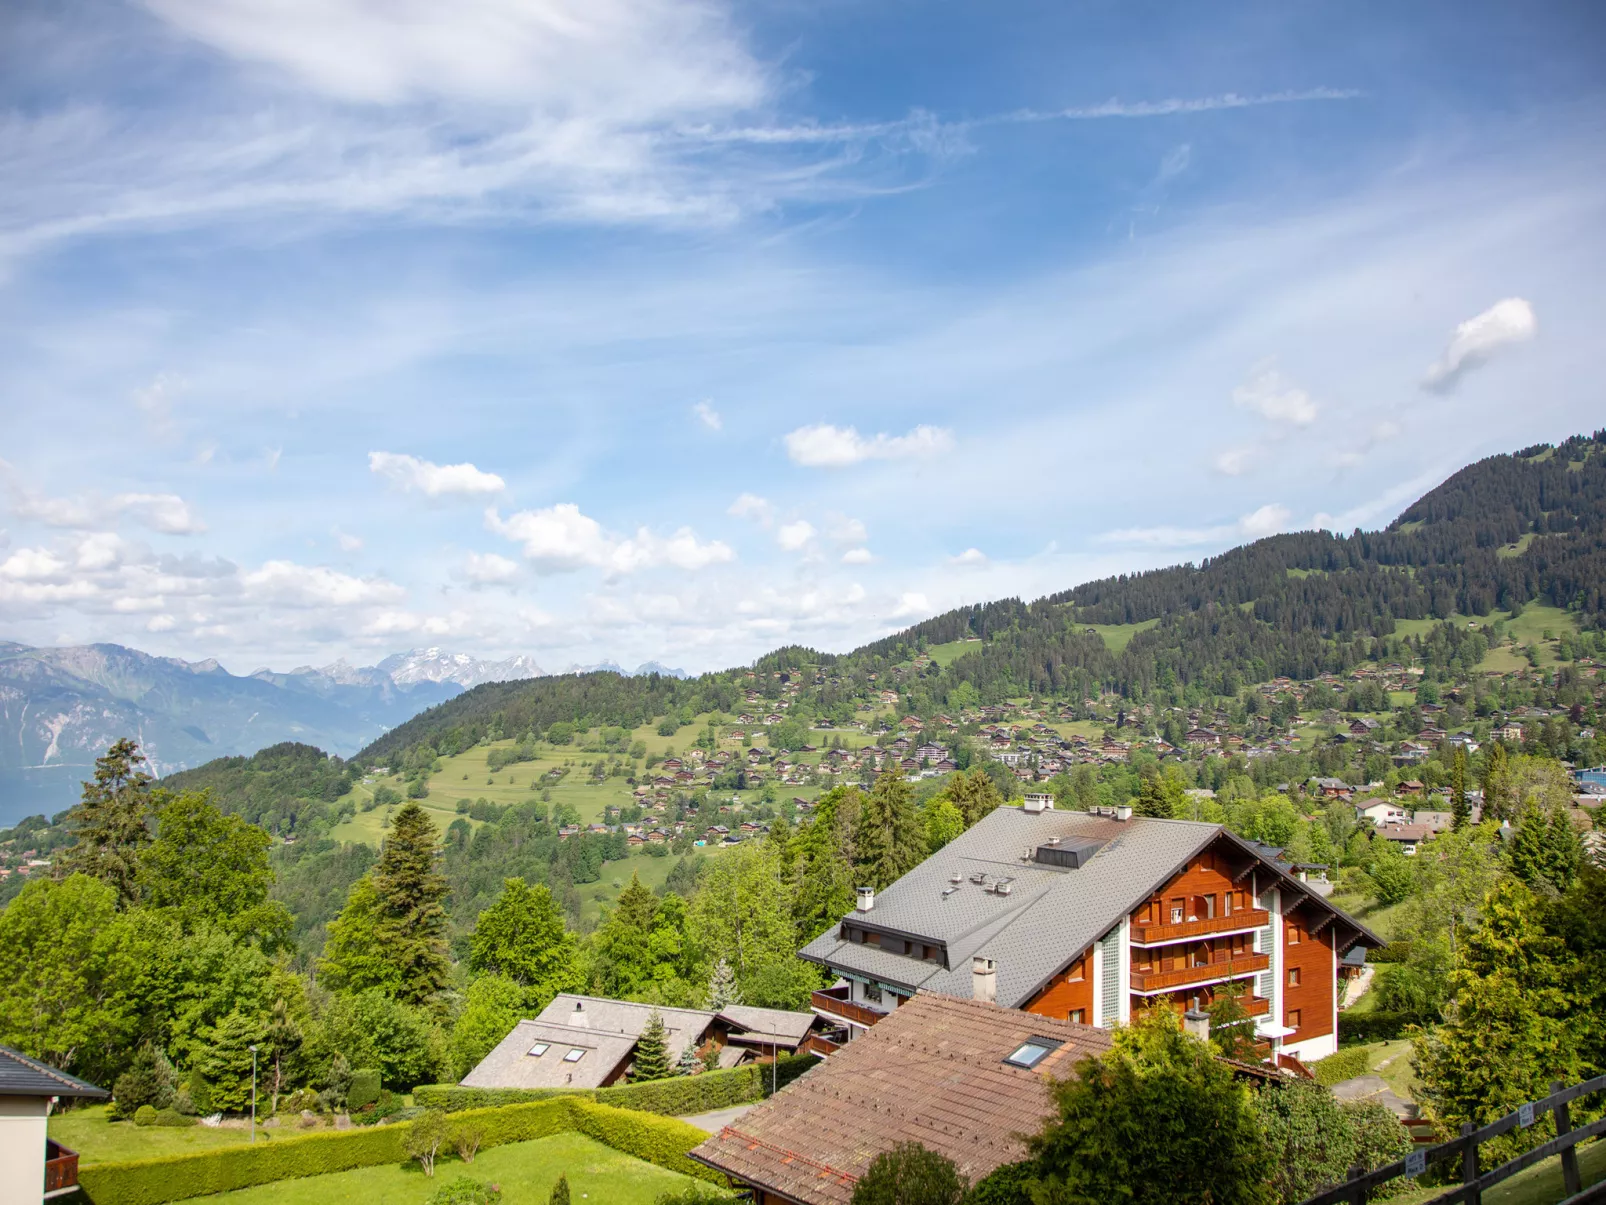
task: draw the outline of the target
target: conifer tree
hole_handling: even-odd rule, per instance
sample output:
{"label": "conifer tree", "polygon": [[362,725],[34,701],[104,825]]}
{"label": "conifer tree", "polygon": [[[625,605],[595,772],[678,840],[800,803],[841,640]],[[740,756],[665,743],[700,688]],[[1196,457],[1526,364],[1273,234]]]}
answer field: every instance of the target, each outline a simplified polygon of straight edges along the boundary
{"label": "conifer tree", "polygon": [[927,854],[926,835],[913,799],[913,792],[900,770],[890,768],[879,776],[860,812],[856,836],[856,866],[862,883],[880,890],[894,882],[921,862]]}
{"label": "conifer tree", "polygon": [[1510,842],[1509,853],[1512,871],[1530,887],[1564,892],[1570,888],[1577,876],[1582,859],[1582,846],[1564,807],[1545,807],[1530,802],[1523,810]]}
{"label": "conifer tree", "polygon": [[1482,780],[1483,798],[1483,819],[1502,821],[1511,819],[1515,801],[1512,796],[1510,777],[1510,760],[1503,745],[1499,741],[1492,743],[1486,762]]}
{"label": "conifer tree", "polygon": [[983,767],[977,765],[967,773],[961,772],[955,773],[946,794],[963,818],[964,827],[968,829],[1004,802],[1004,798]]}
{"label": "conifer tree", "polygon": [[726,958],[721,956],[714,965],[709,982],[707,994],[707,1009],[717,1011],[732,1005],[739,1005],[743,1003],[741,992],[733,970]]}
{"label": "conifer tree", "polygon": [[445,985],[449,969],[445,935],[447,918],[442,901],[448,888],[445,878],[434,868],[436,828],[416,802],[398,809],[393,828],[374,870],[354,884],[343,912],[329,925],[329,938],[319,968],[320,977],[331,989],[355,992],[377,987],[399,1001],[415,1005],[430,1002]]}
{"label": "conifer tree", "polygon": [[571,1205],[570,1191],[566,1174],[561,1174],[551,1190],[549,1201],[549,1205]]}
{"label": "conifer tree", "polygon": [[1463,829],[1470,821],[1470,807],[1467,796],[1466,772],[1467,768],[1465,750],[1458,747],[1455,753],[1452,768],[1451,798],[1453,822],[1453,828],[1457,830]]}
{"label": "conifer tree", "polygon": [[146,760],[132,740],[125,738],[117,740],[96,762],[93,783],[84,783],[81,802],[69,812],[67,823],[76,838],[62,858],[62,869],[67,873],[81,872],[108,883],[116,890],[120,906],[126,907],[136,901],[139,853],[153,840],[147,822],[152,809],[152,777],[138,768]]}
{"label": "conifer tree", "polygon": [[640,882],[639,875],[633,873],[631,881],[618,897],[614,910],[606,916],[593,939],[596,956],[593,980],[598,991],[606,995],[629,998],[653,978],[654,963],[651,936],[659,904],[652,891]]}
{"label": "conifer tree", "polygon": [[[263,1044],[265,1027],[262,1018],[236,1009],[227,1015],[214,1029],[211,1043],[199,1060],[199,1070],[211,1087],[212,1107],[224,1112],[241,1113],[250,1110],[253,1056],[250,1046]],[[263,1067],[258,1063],[259,1083]]]}
{"label": "conifer tree", "polygon": [[674,1068],[669,1055],[667,1030],[658,1009],[654,1006],[636,1046],[630,1074],[631,1082],[645,1082],[667,1078],[674,1074]]}

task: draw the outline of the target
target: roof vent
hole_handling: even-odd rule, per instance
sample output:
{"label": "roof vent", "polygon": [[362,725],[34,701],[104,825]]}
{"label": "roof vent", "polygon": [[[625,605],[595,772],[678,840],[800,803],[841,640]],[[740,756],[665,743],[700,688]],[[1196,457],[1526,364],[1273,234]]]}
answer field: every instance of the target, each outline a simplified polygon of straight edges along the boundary
{"label": "roof vent", "polygon": [[589,1019],[585,1011],[583,1001],[577,1001],[569,1019],[569,1025],[577,1027],[589,1027]]}
{"label": "roof vent", "polygon": [[950,877],[950,883],[957,885],[963,883],[963,873],[959,871],[955,871]]}
{"label": "roof vent", "polygon": [[978,871],[970,874],[970,882],[974,884],[983,885],[986,883],[988,876],[986,872]]}
{"label": "roof vent", "polygon": [[945,900],[960,889],[956,886],[951,886],[942,890],[941,896]]}

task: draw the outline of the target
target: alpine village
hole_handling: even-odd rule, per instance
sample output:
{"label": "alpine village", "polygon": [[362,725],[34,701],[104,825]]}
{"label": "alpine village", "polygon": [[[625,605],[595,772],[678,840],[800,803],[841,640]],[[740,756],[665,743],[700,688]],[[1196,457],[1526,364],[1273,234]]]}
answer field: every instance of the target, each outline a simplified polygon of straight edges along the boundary
{"label": "alpine village", "polygon": [[134,733],[104,749],[77,805],[0,832],[0,1102],[5,1198],[147,1205],[220,1194],[219,1201],[748,1201],[758,1205],[1557,1201],[1601,1180],[1606,1043],[1606,432],[1487,459],[1457,472],[1378,531],[1274,535],[1202,562],[948,612],[844,656],[784,647],[748,666],[693,678],[592,672],[483,684],[401,723],[347,761],[292,742],[154,779]]}

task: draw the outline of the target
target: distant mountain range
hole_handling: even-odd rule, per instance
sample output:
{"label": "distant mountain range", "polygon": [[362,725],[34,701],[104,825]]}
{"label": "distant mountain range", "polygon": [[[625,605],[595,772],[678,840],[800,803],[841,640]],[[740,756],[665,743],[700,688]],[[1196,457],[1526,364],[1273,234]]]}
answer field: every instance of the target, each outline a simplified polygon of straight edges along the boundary
{"label": "distant mountain range", "polygon": [[110,644],[41,649],[0,641],[0,828],[34,812],[54,813],[74,802],[98,755],[122,735],[136,739],[159,775],[193,767],[220,756],[251,753],[282,741],[301,741],[341,755],[351,754],[392,727],[479,684],[541,677],[544,671],[527,656],[492,662],[433,648],[392,655],[373,667],[356,667],[343,660],[318,668],[304,666],[283,674],[264,669],[243,677],[228,673],[214,660],[187,662]]}

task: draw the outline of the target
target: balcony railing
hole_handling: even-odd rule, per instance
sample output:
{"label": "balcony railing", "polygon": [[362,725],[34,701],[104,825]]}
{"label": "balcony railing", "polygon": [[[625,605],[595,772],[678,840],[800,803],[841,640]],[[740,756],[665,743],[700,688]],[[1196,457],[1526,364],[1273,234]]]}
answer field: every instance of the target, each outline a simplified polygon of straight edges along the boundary
{"label": "balcony railing", "polygon": [[1210,935],[1225,932],[1264,928],[1269,922],[1269,912],[1261,909],[1247,909],[1220,916],[1165,924],[1133,924],[1131,940],[1136,944],[1147,945]]}
{"label": "balcony railing", "polygon": [[1135,970],[1131,973],[1131,991],[1148,992],[1192,985],[1250,974],[1268,969],[1270,962],[1269,955],[1261,953],[1247,953],[1229,957],[1223,954],[1207,963],[1168,970],[1144,972]]}
{"label": "balcony railing", "polygon": [[879,1022],[886,1014],[832,994],[830,989],[814,991],[811,995],[811,1008],[832,1017],[866,1026],[872,1026]]}
{"label": "balcony railing", "polygon": [[77,1188],[79,1153],[51,1140],[46,1141],[44,1196],[62,1195]]}

